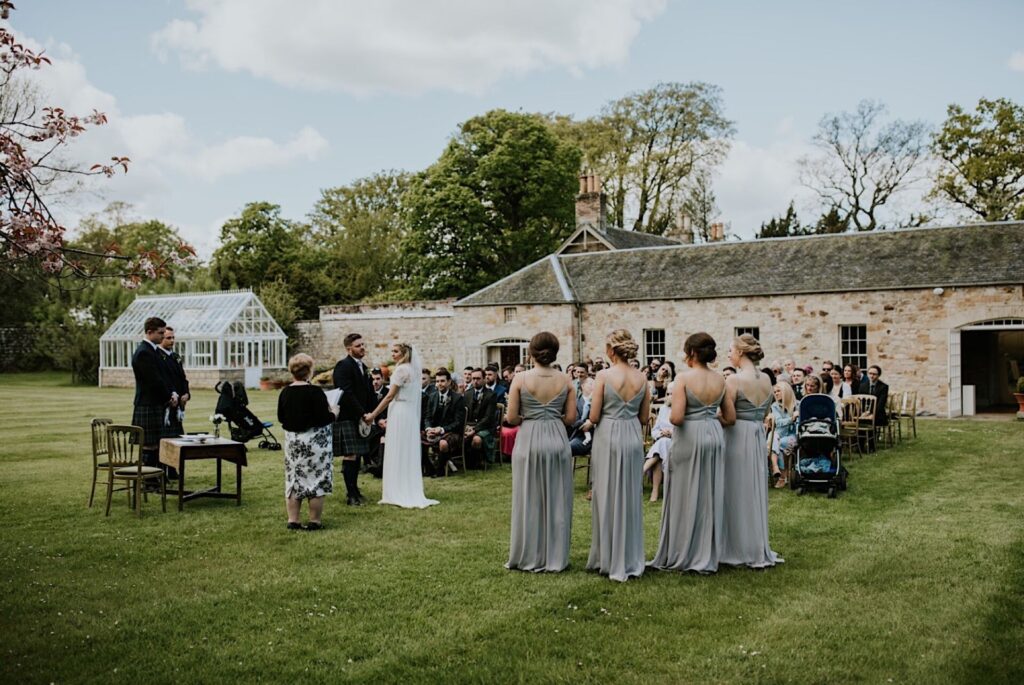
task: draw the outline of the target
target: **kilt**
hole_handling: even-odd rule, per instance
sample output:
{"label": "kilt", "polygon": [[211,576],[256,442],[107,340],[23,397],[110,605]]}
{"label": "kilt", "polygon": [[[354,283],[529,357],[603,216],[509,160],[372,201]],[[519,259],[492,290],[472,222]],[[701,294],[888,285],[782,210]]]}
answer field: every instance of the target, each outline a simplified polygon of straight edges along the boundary
{"label": "kilt", "polygon": [[358,426],[359,420],[341,420],[333,423],[333,456],[367,455],[370,451],[370,438],[363,438],[359,433]]}
{"label": "kilt", "polygon": [[159,445],[160,437],[165,437],[164,430],[165,406],[144,406],[136,405],[133,410],[132,425],[141,427],[144,433],[143,446],[149,447]]}
{"label": "kilt", "polygon": [[476,435],[480,437],[484,447],[484,452],[487,460],[490,462],[494,462],[494,452],[496,444],[496,437],[492,431],[484,429],[476,430]]}

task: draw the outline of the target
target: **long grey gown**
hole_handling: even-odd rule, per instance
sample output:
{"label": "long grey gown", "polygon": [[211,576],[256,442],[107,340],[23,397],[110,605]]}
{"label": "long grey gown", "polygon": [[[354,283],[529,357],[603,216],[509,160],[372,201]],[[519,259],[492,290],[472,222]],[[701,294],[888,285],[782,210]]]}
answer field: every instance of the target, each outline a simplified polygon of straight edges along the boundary
{"label": "long grey gown", "polygon": [[725,467],[724,520],[719,563],[737,566],[743,565],[753,568],[765,568],[785,561],[769,548],[768,533],[768,497],[766,437],[762,421],[773,399],[771,395],[757,407],[738,390],[736,402],[736,423],[725,428]]}
{"label": "long grey gown", "polygon": [[709,573],[717,572],[723,522],[724,460],[724,438],[721,425],[716,416],[722,397],[706,406],[687,389],[685,418],[682,425],[675,427],[666,471],[664,500],[658,549],[650,565],[657,569]]}
{"label": "long grey gown", "polygon": [[644,392],[643,390],[626,403],[610,385],[605,385],[601,417],[595,430],[591,458],[593,483],[592,506],[592,541],[587,566],[587,570],[596,570],[614,580],[624,582],[630,577],[641,577],[645,567],[643,526],[642,519],[642,473],[644,457],[642,433],[638,415]]}
{"label": "long grey gown", "polygon": [[564,570],[568,565],[573,501],[573,468],[571,450],[562,417],[567,389],[563,390],[547,404],[541,404],[524,387],[521,392],[522,423],[511,458],[513,477],[510,552],[506,568],[538,572],[556,572]]}

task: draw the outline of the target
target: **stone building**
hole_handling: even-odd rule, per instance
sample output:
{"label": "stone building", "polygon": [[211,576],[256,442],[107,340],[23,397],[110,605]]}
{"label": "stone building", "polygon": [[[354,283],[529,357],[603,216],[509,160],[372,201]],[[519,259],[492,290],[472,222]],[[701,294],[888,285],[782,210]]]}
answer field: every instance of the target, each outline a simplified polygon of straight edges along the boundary
{"label": "stone building", "polygon": [[1024,223],[1014,222],[691,245],[605,226],[604,195],[585,179],[577,203],[577,231],[554,253],[460,300],[322,307],[319,322],[305,324],[309,351],[330,361],[344,354],[340,339],[356,330],[369,340],[371,359],[384,362],[390,342],[400,339],[419,345],[427,365],[456,368],[496,361],[503,365],[523,360],[528,339],[539,330],[551,330],[561,339],[560,363],[604,355],[604,337],[615,328],[628,328],[640,342],[643,361],[656,357],[679,360],[686,336],[704,329],[718,341],[722,359],[733,335],[751,331],[761,342],[770,360],[789,358],[818,369],[825,358],[838,363],[878,364],[893,390],[917,389],[920,409],[954,417],[963,413],[963,386],[972,386],[977,406],[983,408],[1012,403],[1011,385],[1024,369]]}

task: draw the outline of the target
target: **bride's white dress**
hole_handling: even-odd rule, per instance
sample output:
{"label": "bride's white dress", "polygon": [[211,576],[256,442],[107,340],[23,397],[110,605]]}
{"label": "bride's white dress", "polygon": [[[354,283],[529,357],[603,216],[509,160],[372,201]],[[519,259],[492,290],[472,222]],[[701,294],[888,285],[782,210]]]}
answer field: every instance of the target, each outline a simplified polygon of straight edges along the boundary
{"label": "bride's white dress", "polygon": [[388,409],[383,468],[382,498],[379,503],[394,505],[406,508],[424,508],[439,502],[425,497],[421,470],[420,407],[421,400],[420,373],[414,373],[411,364],[399,364],[391,376],[391,383],[400,387]]}

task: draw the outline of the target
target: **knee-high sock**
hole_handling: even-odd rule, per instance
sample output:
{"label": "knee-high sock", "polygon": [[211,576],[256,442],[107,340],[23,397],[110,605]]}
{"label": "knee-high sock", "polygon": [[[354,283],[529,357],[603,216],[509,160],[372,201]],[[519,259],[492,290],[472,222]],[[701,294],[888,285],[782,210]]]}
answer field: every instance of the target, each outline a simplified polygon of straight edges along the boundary
{"label": "knee-high sock", "polygon": [[351,460],[347,459],[342,459],[342,471],[348,497],[359,497],[360,494],[357,482],[358,477],[359,465],[358,459]]}

